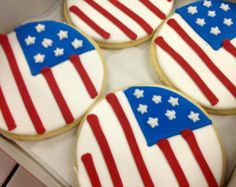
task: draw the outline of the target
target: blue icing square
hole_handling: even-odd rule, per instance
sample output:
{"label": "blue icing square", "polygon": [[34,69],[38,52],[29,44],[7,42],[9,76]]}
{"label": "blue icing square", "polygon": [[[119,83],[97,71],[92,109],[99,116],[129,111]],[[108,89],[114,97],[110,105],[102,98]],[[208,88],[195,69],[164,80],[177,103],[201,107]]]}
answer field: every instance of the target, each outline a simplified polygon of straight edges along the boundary
{"label": "blue icing square", "polygon": [[208,44],[215,50],[217,50],[221,48],[223,44],[224,40],[228,39],[229,40],[236,38],[236,4],[224,1],[212,0],[207,1],[200,1],[189,4],[178,9],[176,11]]}
{"label": "blue icing square", "polygon": [[[138,86],[126,89],[124,92],[128,100],[133,112],[145,138],[147,142],[148,146],[152,146],[162,139],[166,139],[179,134],[184,130],[188,129],[192,130],[204,127],[204,126],[211,125],[212,121],[196,106],[191,102],[185,98],[176,93],[164,88],[147,86],[146,87]],[[142,105],[140,108],[140,104]]]}
{"label": "blue icing square", "polygon": [[[73,28],[63,23],[52,21],[41,21],[39,22],[35,22],[26,24],[15,29],[16,34],[29,66],[31,72],[34,76],[41,73],[42,69],[46,67],[52,67],[61,63],[69,59],[71,55],[80,55],[87,52],[95,49],[94,47],[83,35]],[[54,55],[56,51],[58,56]],[[76,44],[75,47],[71,43]]]}

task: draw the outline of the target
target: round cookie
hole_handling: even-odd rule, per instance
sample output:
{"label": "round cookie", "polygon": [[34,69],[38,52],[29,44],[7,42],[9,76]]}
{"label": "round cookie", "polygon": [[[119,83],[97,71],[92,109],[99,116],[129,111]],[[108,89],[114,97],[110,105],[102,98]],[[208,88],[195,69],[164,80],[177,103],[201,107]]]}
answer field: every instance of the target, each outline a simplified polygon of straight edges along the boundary
{"label": "round cookie", "polygon": [[66,131],[77,125],[80,119],[93,103],[97,100],[104,88],[104,81],[106,73],[106,69],[98,46],[91,40],[72,27],[66,24],[53,21],[42,21],[30,23],[20,26],[10,33],[6,35],[0,35],[0,100],[0,132],[7,136],[17,139],[30,140],[36,140],[50,137]]}
{"label": "round cookie", "polygon": [[163,25],[154,37],[152,44],[151,51],[152,60],[161,79],[168,85],[177,88],[191,97],[211,112],[219,114],[236,114],[236,78],[235,74],[236,66],[236,13],[236,4],[228,2],[204,0],[206,1],[198,1],[179,8]]}
{"label": "round cookie", "polygon": [[154,32],[170,12],[173,4],[173,0],[104,0],[97,0],[93,1],[89,0],[65,0],[64,11],[67,22],[75,26],[83,31],[88,34],[98,42],[100,46],[107,48],[121,48],[133,46],[140,44],[151,38]]}
{"label": "round cookie", "polygon": [[158,186],[162,187],[171,186],[186,186],[197,187],[218,186],[223,182],[224,168],[224,158],[221,146],[217,135],[211,121],[205,112],[191,101],[181,94],[167,88],[159,86],[134,86],[109,94],[94,107],[83,120],[78,133],[78,140],[76,148],[76,163],[75,168],[79,186],[83,187],[96,186],[149,186],[147,187]]}

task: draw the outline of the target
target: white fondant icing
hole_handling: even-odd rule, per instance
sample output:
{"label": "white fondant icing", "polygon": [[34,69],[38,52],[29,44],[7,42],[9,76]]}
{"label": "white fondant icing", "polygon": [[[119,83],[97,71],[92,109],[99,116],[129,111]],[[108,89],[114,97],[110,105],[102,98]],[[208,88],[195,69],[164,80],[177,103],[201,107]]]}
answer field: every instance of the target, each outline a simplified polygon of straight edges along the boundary
{"label": "white fondant icing", "polygon": [[166,118],[167,116],[169,120],[173,120],[176,119],[176,112],[173,110],[167,110],[165,114]]}
{"label": "white fondant icing", "polygon": [[179,99],[178,98],[170,97],[168,101],[173,107],[178,106],[179,106]]}
{"label": "white fondant icing", "polygon": [[35,28],[38,33],[40,33],[44,31],[45,31],[45,25],[41,24],[38,24]]}
{"label": "white fondant icing", "polygon": [[[144,186],[136,166],[128,144],[125,137],[124,132],[117,118],[106,100],[103,100],[95,106],[90,113],[99,116],[101,127],[107,140],[112,153],[124,186]],[[132,130],[151,178],[155,186],[163,187],[168,186],[178,187],[179,185],[164,155],[158,146],[147,146],[146,141],[132,110],[123,92],[119,91],[116,94],[125,113],[130,121]],[[81,128],[78,139],[76,153],[79,183],[81,187],[87,187],[92,186],[84,166],[81,160],[81,156],[86,153],[91,153],[102,186],[113,186],[109,173],[100,149],[96,140],[86,119]],[[221,148],[217,137],[212,126],[208,126],[194,131],[198,144],[219,185],[221,181],[223,173],[223,157]],[[194,157],[186,141],[180,136],[173,136],[169,141],[173,150],[190,185],[194,187],[202,186],[203,187],[207,187],[208,185],[201,170]],[[120,146],[117,146],[118,141]]]}
{"label": "white fondant icing", "polygon": [[206,23],[204,18],[197,18],[196,23],[201,26],[204,26]]}
{"label": "white fondant icing", "polygon": [[[62,92],[63,94],[64,92],[64,97],[69,106],[73,116],[81,117],[88,108],[94,101],[94,99],[91,99],[83,83],[81,78],[80,78],[75,70],[75,69],[71,62],[68,61],[62,64],[65,67],[61,68],[59,66],[55,66],[55,68],[53,68],[53,72],[59,87]],[[94,51],[88,52],[81,55],[80,56],[83,65],[94,84],[97,91],[101,90],[101,88],[103,81],[103,68],[101,60],[100,61],[99,56],[95,50]],[[60,76],[63,74],[67,74],[67,76]],[[96,72],[93,70],[96,69]],[[72,83],[76,83],[77,84],[72,84]],[[73,96],[70,94],[73,93]],[[70,84],[67,83],[70,82]]]}
{"label": "white fondant icing", "polygon": [[197,7],[195,6],[189,6],[188,9],[188,13],[193,15],[198,13]]}
{"label": "white fondant icing", "polygon": [[207,0],[204,0],[203,5],[207,7],[208,8],[210,8],[212,6],[212,2]]}
{"label": "white fondant icing", "polygon": [[[51,91],[45,79],[41,74],[34,76],[31,73],[28,65],[16,37],[15,32],[8,34],[9,42],[10,42],[22,76],[30,94],[32,100],[45,128],[47,133],[65,126],[66,123]],[[82,81],[72,63],[68,61],[66,61],[52,68],[55,79],[74,118],[79,119],[86,111],[96,98],[95,99],[91,99]],[[0,81],[3,92],[13,117],[16,122],[17,128],[12,133],[20,135],[37,135],[37,134],[22,101],[21,97],[10,68],[6,57],[3,51],[2,47],[0,47],[0,55],[3,59],[0,65],[1,78]],[[100,92],[103,84],[104,76],[104,69],[100,56],[96,50],[94,50],[80,55],[80,58],[84,67],[95,87],[98,93]],[[7,125],[2,115],[0,115],[0,128],[7,131]]]}
{"label": "white fondant icing", "polygon": [[[222,148],[218,139],[219,138],[216,133],[213,127],[209,126],[206,127],[195,131],[194,132],[195,136],[199,146],[212,172],[216,179],[218,184],[221,184],[223,178],[224,172],[224,162],[223,153],[224,155]],[[208,141],[210,143],[207,145],[204,144]]]}
{"label": "white fondant icing", "polygon": [[144,90],[135,89],[135,91],[133,95],[137,98],[137,99],[145,97],[144,96]]}
{"label": "white fondant icing", "polygon": [[216,36],[220,34],[221,32],[218,26],[214,27],[211,27],[210,33]]}
{"label": "white fondant icing", "polygon": [[56,48],[54,51],[54,53],[56,57],[64,55],[64,49],[62,48]]}
{"label": "white fondant icing", "polygon": [[162,97],[160,96],[154,95],[152,99],[152,101],[156,104],[158,104],[162,102]]}
{"label": "white fondant icing", "polygon": [[83,41],[81,40],[76,39],[71,43],[75,50],[76,49],[77,49],[83,46]]}
{"label": "white fondant icing", "polygon": [[[16,84],[12,73],[6,56],[4,52],[3,51],[1,44],[0,47],[0,54],[1,58],[0,69],[1,77],[0,82],[3,93],[6,101],[11,113],[14,117],[15,121],[19,123],[20,121],[23,125],[23,128],[19,128],[14,130],[14,134],[17,130],[18,133],[24,134],[35,133],[35,130],[32,124],[28,114],[21,99],[18,99],[21,97]],[[7,131],[7,128],[6,123],[3,117],[2,112],[0,112],[0,128],[6,131]]]}
{"label": "white fondant icing", "polygon": [[146,105],[139,104],[139,108],[138,106],[137,111],[138,111],[142,114],[143,114],[147,113],[148,109],[148,106]]}
{"label": "white fondant icing", "polygon": [[155,128],[155,127],[159,126],[158,120],[159,122],[158,118],[155,118],[149,117],[147,123],[151,128]]}
{"label": "white fondant icing", "polygon": [[43,63],[45,58],[45,55],[38,53],[38,54],[34,56],[35,63]]}
{"label": "white fondant icing", "polygon": [[50,39],[45,38],[42,42],[43,47],[46,48],[51,47],[53,43],[54,42]]}
{"label": "white fondant icing", "polygon": [[35,42],[36,38],[31,36],[29,36],[25,39],[26,45],[30,46],[28,45],[31,45],[35,44]]}
{"label": "white fondant icing", "polygon": [[229,9],[230,11],[230,7],[229,4],[223,3],[222,3],[220,7],[221,9],[227,12]]}
{"label": "white fondant icing", "polygon": [[68,31],[66,31],[60,30],[58,34],[57,34],[60,40],[63,40],[68,38]]}
{"label": "white fondant icing", "polygon": [[[116,26],[110,21],[82,0],[67,0],[67,10],[73,24],[88,34],[96,40],[111,43],[117,43],[128,42],[133,41],[128,37]],[[110,12],[123,23],[129,28],[137,34],[137,39],[145,38],[148,34],[144,31],[142,27],[120,10],[114,6],[106,0],[95,0],[98,4]],[[139,15],[140,15],[155,31],[162,21],[162,20],[155,15],[140,2],[137,0],[120,0],[121,4],[122,3]],[[105,40],[88,25],[81,19],[73,13],[69,11],[69,8],[74,5],[76,5],[96,23],[112,35],[108,40]],[[151,0],[151,2],[166,14],[170,12],[173,2],[169,2],[166,0]]]}
{"label": "white fondant icing", "polygon": [[216,12],[214,11],[208,11],[208,16],[213,17],[217,16],[216,15]]}
{"label": "white fondant icing", "polygon": [[[175,31],[166,24],[165,24],[159,32],[159,36],[162,36],[172,48],[178,52],[193,68],[200,76],[217,97],[219,101],[214,107],[210,103],[193,81],[187,74],[176,62],[171,56],[159,47],[156,47],[156,53],[160,67],[163,72],[170,81],[180,90],[187,94],[193,98],[202,105],[207,107],[216,109],[221,110],[231,109],[236,108],[236,102],[235,98],[228,90],[219,80],[208,68],[195,52],[189,47]],[[236,82],[235,70],[236,68],[235,58],[223,48],[216,51],[210,47],[183,19],[177,14],[175,14],[170,18],[174,18],[194,40],[208,55],[212,60],[215,65],[234,83]],[[230,41],[236,47],[236,38]]]}
{"label": "white fondant icing", "polygon": [[194,112],[192,110],[188,116],[188,118],[194,122],[195,123],[200,120],[199,115],[199,113],[196,113]]}
{"label": "white fondant icing", "polygon": [[230,27],[230,26],[234,24],[232,20],[232,18],[227,18],[229,19],[225,18],[224,17],[224,22],[223,23],[228,26]]}

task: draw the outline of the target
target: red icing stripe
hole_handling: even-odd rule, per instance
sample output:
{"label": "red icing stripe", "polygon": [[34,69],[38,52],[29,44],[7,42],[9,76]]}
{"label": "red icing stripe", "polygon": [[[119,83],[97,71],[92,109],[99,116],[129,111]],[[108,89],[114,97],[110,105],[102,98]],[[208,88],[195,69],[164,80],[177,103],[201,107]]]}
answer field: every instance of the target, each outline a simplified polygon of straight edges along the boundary
{"label": "red icing stripe", "polygon": [[185,59],[172,48],[168,44],[164,39],[163,37],[158,37],[155,41],[155,43],[168,53],[171,56],[175,59],[178,64],[182,67],[195,83],[206,97],[210,102],[212,105],[216,105],[218,103],[218,99],[214,94],[208,87],[201,78],[195,71],[188,63]]}
{"label": "red icing stripe", "polygon": [[131,151],[135,162],[141,177],[145,186],[150,187],[154,187],[151,177],[148,171],[144,161],[143,159],[137,143],[130,124],[118,100],[118,99],[115,94],[112,93],[108,95],[107,94],[106,99],[111,106],[119,121],[123,130],[129,145]]}
{"label": "red icing stripe", "polygon": [[236,46],[235,48],[229,40],[225,40],[223,44],[223,47],[230,53],[235,57],[236,57]]}
{"label": "red icing stripe", "polygon": [[0,88],[0,108],[2,112],[2,114],[4,118],[9,131],[11,131],[15,129],[17,127],[14,119],[10,111],[6,101],[3,93],[1,87]]}
{"label": "red icing stripe", "polygon": [[231,93],[235,98],[236,96],[236,88],[235,86],[224,74],[212,61],[207,55],[198,45],[181,27],[174,19],[170,19],[168,22],[168,23],[172,29],[173,28],[182,38],[196,53],[203,61],[206,65],[216,76],[222,83]]}
{"label": "red icing stripe", "polygon": [[95,137],[98,143],[102,153],[107,166],[114,186],[121,187],[123,186],[122,181],[120,176],[114,159],[108,143],[105,136],[103,132],[99,121],[97,116],[93,114],[92,114],[87,117],[88,124],[89,123]]}
{"label": "red icing stripe", "polygon": [[166,15],[157,7],[151,2],[148,0],[140,0],[140,2],[141,2],[150,10],[157,16],[161,19],[164,20],[166,17]]}
{"label": "red icing stripe", "polygon": [[86,2],[95,9],[99,12],[105,16],[103,17],[105,17],[115,24],[118,28],[124,32],[124,34],[126,34],[130,39],[135,40],[137,37],[137,35],[130,29],[114,16],[105,9],[98,4],[94,1],[88,0],[83,0]]}
{"label": "red icing stripe", "polygon": [[201,169],[209,186],[212,187],[218,187],[218,185],[215,178],[202,153],[195,137],[194,133],[190,130],[186,130],[182,132],[183,139],[184,138],[186,140],[193,154]]}
{"label": "red icing stripe", "polygon": [[179,186],[184,187],[188,187],[190,186],[184,173],[173,151],[168,140],[166,139],[164,139],[160,141],[159,140],[158,144],[157,144],[162,151],[169,164],[172,169],[179,184]]}
{"label": "red icing stripe", "polygon": [[53,73],[49,67],[47,67],[42,70],[42,73],[46,80],[51,90],[58,105],[65,120],[67,124],[71,124],[74,120],[73,116],[62,94],[58,86],[54,76]]}
{"label": "red icing stripe", "polygon": [[78,55],[72,55],[70,58],[70,60],[76,69],[82,80],[91,98],[94,99],[98,94],[94,85],[93,84],[93,83],[89,77],[89,76],[82,64],[82,63]]}
{"label": "red icing stripe", "polygon": [[97,173],[93,160],[92,155],[88,153],[86,154],[84,154],[81,158],[82,161],[84,165],[89,177],[93,187],[102,187],[102,186]]}
{"label": "red icing stripe", "polygon": [[102,37],[105,39],[109,39],[110,37],[110,33],[107,32],[97,24],[84,13],[77,7],[75,6],[71,6],[69,10],[75,14],[79,17],[86,23],[95,31]]}
{"label": "red icing stripe", "polygon": [[153,31],[152,27],[141,17],[134,12],[123,4],[117,0],[110,0],[111,3],[126,14],[136,22],[149,34],[151,34]]}
{"label": "red icing stripe", "polygon": [[32,101],[20,71],[13,52],[7,37],[6,35],[0,35],[0,42],[2,45],[4,51],[8,59],[9,64],[14,77],[16,83],[23,101],[27,111],[38,134],[43,134],[45,131],[45,129],[40,118]]}

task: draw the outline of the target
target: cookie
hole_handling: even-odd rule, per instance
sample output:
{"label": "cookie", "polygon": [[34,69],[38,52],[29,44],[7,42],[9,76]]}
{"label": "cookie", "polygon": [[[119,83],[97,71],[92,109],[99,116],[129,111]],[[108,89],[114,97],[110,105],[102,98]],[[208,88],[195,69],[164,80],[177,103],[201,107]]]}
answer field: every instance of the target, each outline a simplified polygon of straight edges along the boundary
{"label": "cookie", "polygon": [[204,107],[210,112],[218,114],[236,114],[236,78],[235,74],[236,66],[236,13],[236,4],[230,2],[205,0],[192,3],[177,9],[175,13],[170,17],[157,33],[154,37],[152,44],[152,60],[160,77],[166,84],[176,88],[187,94]]}
{"label": "cookie", "polygon": [[134,86],[109,94],[92,109],[82,122],[80,127],[76,149],[76,168],[79,186],[83,187],[96,186],[146,186],[150,187],[155,186],[172,186],[199,186],[203,187],[212,186],[219,186],[222,182],[222,177],[224,173],[224,158],[221,146],[211,120],[202,109],[184,96],[168,88],[152,85],[154,86]]}
{"label": "cookie", "polygon": [[173,4],[173,0],[112,0],[65,0],[65,4],[64,11],[67,22],[75,26],[83,31],[88,34],[99,43],[100,46],[107,48],[121,48],[133,46],[140,44],[151,38],[154,32],[170,12]]}
{"label": "cookie", "polygon": [[80,119],[92,104],[96,101],[104,87],[104,81],[106,73],[106,69],[98,47],[93,41],[70,26],[66,24],[53,21],[42,21],[38,22],[34,22],[19,26],[12,32],[6,35],[0,34],[0,56],[1,60],[0,67],[0,132],[12,138],[28,140],[33,140],[45,138],[59,134],[77,125]]}

